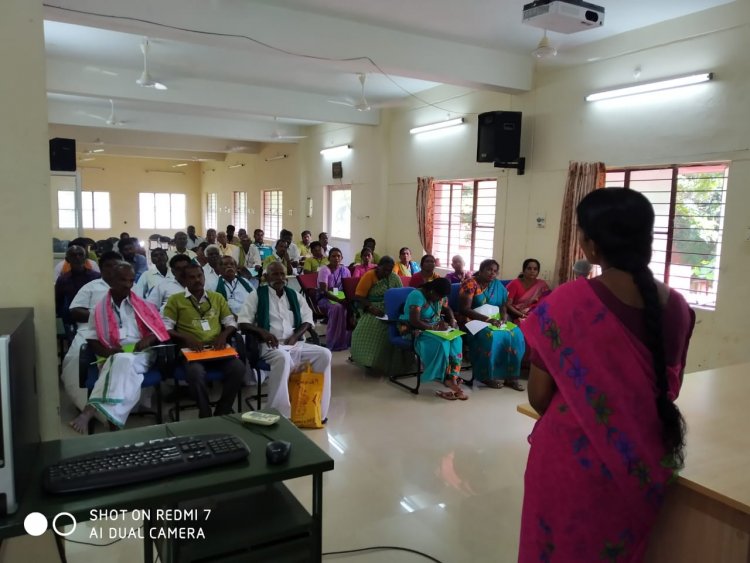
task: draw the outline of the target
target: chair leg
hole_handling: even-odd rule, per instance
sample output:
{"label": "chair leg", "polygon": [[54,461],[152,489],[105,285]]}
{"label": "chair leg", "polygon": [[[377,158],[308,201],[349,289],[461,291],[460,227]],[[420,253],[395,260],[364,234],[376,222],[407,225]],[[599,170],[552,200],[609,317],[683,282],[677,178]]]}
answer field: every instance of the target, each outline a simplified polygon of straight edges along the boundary
{"label": "chair leg", "polygon": [[180,410],[179,387],[178,389],[179,383],[175,380],[175,403],[173,409],[175,413],[174,419],[176,423],[180,421]]}
{"label": "chair leg", "polygon": [[[414,354],[417,360],[417,371],[413,373],[397,374],[392,374],[392,362],[393,354],[389,357],[388,377],[389,381],[408,390],[412,393],[416,395],[418,394],[421,381],[421,362],[418,355]],[[399,380],[404,378],[415,377],[416,375],[416,385],[413,387],[407,385]]]}
{"label": "chair leg", "polygon": [[256,368],[257,392],[257,397],[256,395],[257,403],[257,410],[259,411],[261,410],[262,394],[261,385],[262,387],[262,374],[261,370]]}

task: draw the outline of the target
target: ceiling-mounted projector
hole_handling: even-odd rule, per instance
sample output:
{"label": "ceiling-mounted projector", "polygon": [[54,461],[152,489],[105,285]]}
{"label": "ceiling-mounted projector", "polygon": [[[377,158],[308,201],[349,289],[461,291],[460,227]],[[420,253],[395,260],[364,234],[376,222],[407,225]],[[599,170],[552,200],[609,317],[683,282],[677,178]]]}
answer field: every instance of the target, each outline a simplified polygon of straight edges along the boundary
{"label": "ceiling-mounted projector", "polygon": [[593,28],[602,26],[604,21],[605,8],[579,0],[539,0],[523,6],[523,23],[540,28],[560,33],[569,34]]}

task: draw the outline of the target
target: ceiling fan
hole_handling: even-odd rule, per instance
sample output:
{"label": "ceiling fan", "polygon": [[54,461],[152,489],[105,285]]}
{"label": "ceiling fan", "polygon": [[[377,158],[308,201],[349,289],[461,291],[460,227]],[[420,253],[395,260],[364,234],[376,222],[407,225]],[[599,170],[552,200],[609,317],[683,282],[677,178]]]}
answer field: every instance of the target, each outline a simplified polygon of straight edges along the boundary
{"label": "ceiling fan", "polygon": [[115,114],[114,103],[112,99],[109,99],[110,107],[110,115],[106,118],[100,115],[83,112],[79,112],[83,114],[83,115],[103,121],[108,125],[113,126],[121,126],[129,121],[123,120],[119,120]]}
{"label": "ceiling fan", "polygon": [[274,116],[274,123],[275,127],[274,131],[271,136],[271,139],[276,140],[294,140],[303,139],[307,136],[302,136],[284,135],[278,124],[278,118]]}
{"label": "ceiling fan", "polygon": [[154,78],[150,75],[148,62],[149,42],[148,38],[146,36],[140,46],[143,55],[144,67],[142,74],[136,81],[139,86],[144,87],[153,88],[157,90],[167,90],[167,86],[164,84],[153,79]]}
{"label": "ceiling fan", "polygon": [[331,103],[348,106],[360,111],[371,111],[371,106],[368,102],[365,96],[365,84],[367,75],[364,73],[359,73],[357,74],[361,87],[361,92],[359,100],[354,101],[352,100],[333,100],[335,99],[327,100]]}

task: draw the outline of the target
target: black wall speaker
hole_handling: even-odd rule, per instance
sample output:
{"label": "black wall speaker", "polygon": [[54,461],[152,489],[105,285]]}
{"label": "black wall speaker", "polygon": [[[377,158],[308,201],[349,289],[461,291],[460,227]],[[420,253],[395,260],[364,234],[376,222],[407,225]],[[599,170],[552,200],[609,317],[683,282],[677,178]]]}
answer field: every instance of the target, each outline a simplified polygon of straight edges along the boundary
{"label": "black wall speaker", "polygon": [[53,171],[76,171],[76,148],[74,139],[57,138],[49,139],[50,169]]}
{"label": "black wall speaker", "polygon": [[478,120],[477,162],[495,162],[510,163],[517,162],[520,156],[521,112],[503,111],[493,111],[480,114]]}

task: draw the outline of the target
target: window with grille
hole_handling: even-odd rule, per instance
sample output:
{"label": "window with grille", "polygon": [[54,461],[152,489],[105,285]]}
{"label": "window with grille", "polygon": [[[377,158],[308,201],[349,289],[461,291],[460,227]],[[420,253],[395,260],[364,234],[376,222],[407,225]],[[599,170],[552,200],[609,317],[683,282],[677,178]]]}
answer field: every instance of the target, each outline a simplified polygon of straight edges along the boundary
{"label": "window with grille", "polygon": [[238,231],[241,227],[242,228],[247,230],[247,192],[234,191],[233,194],[232,223]]}
{"label": "window with grille", "polygon": [[184,229],[186,226],[186,198],[185,194],[168,193],[145,193],[143,192],[139,194],[139,217],[141,229]]}
{"label": "window with grille", "polygon": [[626,187],[643,193],[652,203],[655,213],[653,252],[650,267],[655,277],[681,293],[689,303],[711,309],[716,305],[728,171],[728,165],[724,163],[700,165],[679,165],[654,168],[628,168],[607,170],[606,187]]}
{"label": "window with grille", "polygon": [[262,223],[265,236],[272,239],[278,238],[282,226],[283,202],[283,192],[280,190],[265,190],[263,193],[263,214]]}
{"label": "window with grille", "polygon": [[[81,215],[82,229],[111,229],[110,192],[87,191],[81,191]],[[76,219],[77,211],[74,191],[64,190],[58,190],[58,225],[60,229],[76,228]]]}
{"label": "window with grille", "polygon": [[218,198],[216,193],[206,193],[206,203],[205,226],[206,230],[211,229],[218,229]]}
{"label": "window with grille", "polygon": [[493,257],[493,244],[495,220],[497,180],[483,179],[473,180],[439,181],[435,183],[435,201],[433,227],[433,253],[441,267],[450,267],[451,259],[454,255],[461,255],[469,268],[474,272],[483,260]]}

